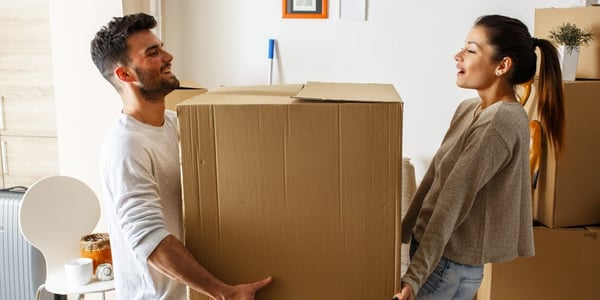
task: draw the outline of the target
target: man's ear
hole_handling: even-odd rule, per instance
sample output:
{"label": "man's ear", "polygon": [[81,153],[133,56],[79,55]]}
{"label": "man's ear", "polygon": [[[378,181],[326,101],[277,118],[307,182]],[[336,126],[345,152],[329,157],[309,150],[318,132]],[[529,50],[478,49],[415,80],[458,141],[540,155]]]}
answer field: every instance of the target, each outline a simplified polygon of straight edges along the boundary
{"label": "man's ear", "polygon": [[120,66],[115,69],[115,76],[120,80],[126,82],[131,82],[135,80],[135,77],[129,68],[122,66]]}
{"label": "man's ear", "polygon": [[497,76],[502,76],[500,75],[506,74],[510,72],[512,68],[512,59],[509,57],[504,57],[500,62],[496,68],[496,70],[495,72]]}

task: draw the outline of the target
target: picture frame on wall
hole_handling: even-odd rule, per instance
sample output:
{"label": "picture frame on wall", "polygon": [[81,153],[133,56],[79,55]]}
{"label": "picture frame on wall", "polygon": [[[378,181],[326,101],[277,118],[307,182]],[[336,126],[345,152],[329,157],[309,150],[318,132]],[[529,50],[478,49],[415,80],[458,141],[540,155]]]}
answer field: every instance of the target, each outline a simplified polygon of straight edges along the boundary
{"label": "picture frame on wall", "polygon": [[327,9],[327,4],[328,0],[282,0],[282,18],[328,18]]}

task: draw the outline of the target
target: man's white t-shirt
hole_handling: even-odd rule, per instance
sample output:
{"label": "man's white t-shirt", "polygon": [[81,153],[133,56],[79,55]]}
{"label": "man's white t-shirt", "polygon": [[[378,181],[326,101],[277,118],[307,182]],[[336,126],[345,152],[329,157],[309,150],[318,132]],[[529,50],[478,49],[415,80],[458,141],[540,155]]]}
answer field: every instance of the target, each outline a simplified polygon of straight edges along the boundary
{"label": "man's white t-shirt", "polygon": [[170,233],[181,240],[183,230],[179,148],[178,143],[177,116],[173,111],[166,110],[164,125],[157,127],[143,123],[126,114],[121,113],[107,135],[101,154],[101,165],[104,215],[108,225],[111,245],[117,299],[123,300],[146,299],[186,299],[186,286],[166,276],[148,264],[148,258],[159,243]]}

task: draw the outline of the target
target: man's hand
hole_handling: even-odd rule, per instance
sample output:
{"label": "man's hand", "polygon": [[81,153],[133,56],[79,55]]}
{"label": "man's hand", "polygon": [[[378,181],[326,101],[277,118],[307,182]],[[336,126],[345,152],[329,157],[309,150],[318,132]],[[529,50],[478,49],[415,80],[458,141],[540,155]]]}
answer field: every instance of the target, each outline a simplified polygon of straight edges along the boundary
{"label": "man's hand", "polygon": [[221,281],[204,268],[194,257],[190,251],[177,239],[173,235],[169,235],[162,240],[148,258],[148,263],[166,275],[187,285],[193,289],[217,300],[253,300],[256,292],[266,286],[272,281],[271,277],[252,283],[236,285],[229,285]]}
{"label": "man's hand", "polygon": [[262,280],[251,283],[232,286],[230,291],[225,295],[222,296],[221,300],[254,300],[255,293],[268,285],[272,280],[271,276]]}
{"label": "man's hand", "polygon": [[408,283],[402,282],[401,287],[401,291],[395,295],[394,294],[393,300],[413,300],[417,299],[412,288]]}

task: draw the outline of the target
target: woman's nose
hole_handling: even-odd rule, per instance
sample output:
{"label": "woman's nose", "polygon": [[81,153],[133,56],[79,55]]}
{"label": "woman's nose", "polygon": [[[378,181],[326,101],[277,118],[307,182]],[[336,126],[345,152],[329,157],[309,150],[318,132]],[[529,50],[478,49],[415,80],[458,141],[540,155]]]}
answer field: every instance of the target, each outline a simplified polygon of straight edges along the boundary
{"label": "woman's nose", "polygon": [[454,56],[455,61],[458,61],[462,59],[462,55],[464,51],[463,49],[460,49]]}

